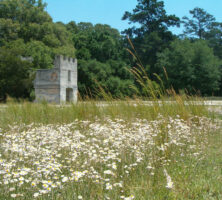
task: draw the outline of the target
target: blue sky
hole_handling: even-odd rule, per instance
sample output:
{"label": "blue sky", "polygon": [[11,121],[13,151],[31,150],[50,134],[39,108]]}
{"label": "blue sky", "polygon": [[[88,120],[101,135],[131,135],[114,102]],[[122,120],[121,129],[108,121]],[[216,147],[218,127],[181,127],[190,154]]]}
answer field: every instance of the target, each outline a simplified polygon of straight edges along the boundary
{"label": "blue sky", "polygon": [[[131,11],[137,5],[137,0],[43,0],[48,4],[47,9],[48,13],[53,17],[54,22],[61,21],[67,23],[72,20],[77,22],[90,22],[94,24],[99,23],[105,24],[109,24],[111,27],[116,28],[120,31],[124,30],[130,26],[127,21],[120,20],[122,17],[125,11]],[[218,22],[222,22],[222,0],[164,0],[166,10],[168,14],[174,14],[181,18],[186,15],[189,16],[189,10],[191,10],[195,7],[199,7],[204,9],[215,17]],[[175,33],[179,33],[181,30],[172,29]]]}

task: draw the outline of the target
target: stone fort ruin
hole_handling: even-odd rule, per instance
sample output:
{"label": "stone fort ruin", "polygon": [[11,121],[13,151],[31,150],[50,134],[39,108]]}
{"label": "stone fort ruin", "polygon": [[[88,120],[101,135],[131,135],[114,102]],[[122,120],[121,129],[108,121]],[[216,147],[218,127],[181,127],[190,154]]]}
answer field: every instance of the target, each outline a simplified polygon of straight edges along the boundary
{"label": "stone fort ruin", "polygon": [[61,56],[56,56],[54,62],[54,68],[52,69],[43,69],[37,70],[36,75],[34,82],[35,93],[36,99],[35,101],[39,102],[44,100],[51,103],[75,102],[77,101],[77,59],[72,58],[68,58],[60,55]]}

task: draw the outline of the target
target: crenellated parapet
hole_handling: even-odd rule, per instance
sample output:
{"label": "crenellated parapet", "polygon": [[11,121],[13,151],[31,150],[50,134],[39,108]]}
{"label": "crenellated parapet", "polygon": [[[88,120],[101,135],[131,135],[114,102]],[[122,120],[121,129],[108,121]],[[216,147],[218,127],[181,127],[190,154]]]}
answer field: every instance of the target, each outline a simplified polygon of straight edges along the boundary
{"label": "crenellated parapet", "polygon": [[67,56],[59,55],[55,57],[54,63],[55,67],[60,68],[64,66],[64,65],[69,66],[74,66],[72,67],[76,66],[77,68],[77,59],[68,57]]}

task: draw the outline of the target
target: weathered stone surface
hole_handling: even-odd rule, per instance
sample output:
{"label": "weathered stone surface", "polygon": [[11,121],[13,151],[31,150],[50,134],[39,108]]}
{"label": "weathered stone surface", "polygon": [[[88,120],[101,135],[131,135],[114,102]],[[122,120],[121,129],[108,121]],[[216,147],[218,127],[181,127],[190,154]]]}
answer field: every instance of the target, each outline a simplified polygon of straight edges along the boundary
{"label": "weathered stone surface", "polygon": [[77,59],[69,58],[61,56],[57,56],[54,61],[54,66],[56,66],[52,69],[43,69],[37,70],[36,77],[34,84],[36,99],[36,101],[40,101],[45,100],[49,102],[60,103],[69,101],[76,102],[77,100]]}

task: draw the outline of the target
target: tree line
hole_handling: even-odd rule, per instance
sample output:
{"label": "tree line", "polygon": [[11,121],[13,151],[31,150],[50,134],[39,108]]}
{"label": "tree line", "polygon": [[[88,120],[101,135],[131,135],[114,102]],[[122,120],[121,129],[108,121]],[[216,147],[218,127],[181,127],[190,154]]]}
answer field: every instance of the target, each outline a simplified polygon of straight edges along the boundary
{"label": "tree line", "polygon": [[[185,16],[181,19],[174,15],[168,15],[165,10],[163,1],[155,0],[139,0],[135,8],[131,11],[126,11],[121,19],[129,21],[129,28],[125,30],[121,33],[117,30],[105,24],[98,24],[94,25],[89,22],[84,22],[76,23],[74,20],[66,24],[59,22],[54,23],[51,17],[45,10],[46,4],[39,0],[0,0],[0,100],[5,100],[8,95],[17,98],[25,98],[34,99],[33,80],[37,69],[52,68],[54,57],[59,54],[78,58],[78,89],[82,97],[94,97],[99,85],[112,94],[113,97],[133,97],[135,93],[131,86],[136,84],[135,77],[129,72],[133,65],[136,67],[138,62],[142,64],[150,79],[158,85],[159,81],[156,74],[160,77],[166,87],[172,87],[178,92],[185,91],[191,94],[199,93],[206,96],[213,95],[222,95],[222,85],[221,81],[222,73],[222,23],[216,21],[215,17],[200,8],[195,8],[190,11],[190,18]],[[179,35],[173,34],[169,28],[174,26],[183,28],[183,33]],[[24,57],[32,57],[32,62],[27,61]],[[134,52],[135,56],[130,55],[129,51]]]}

